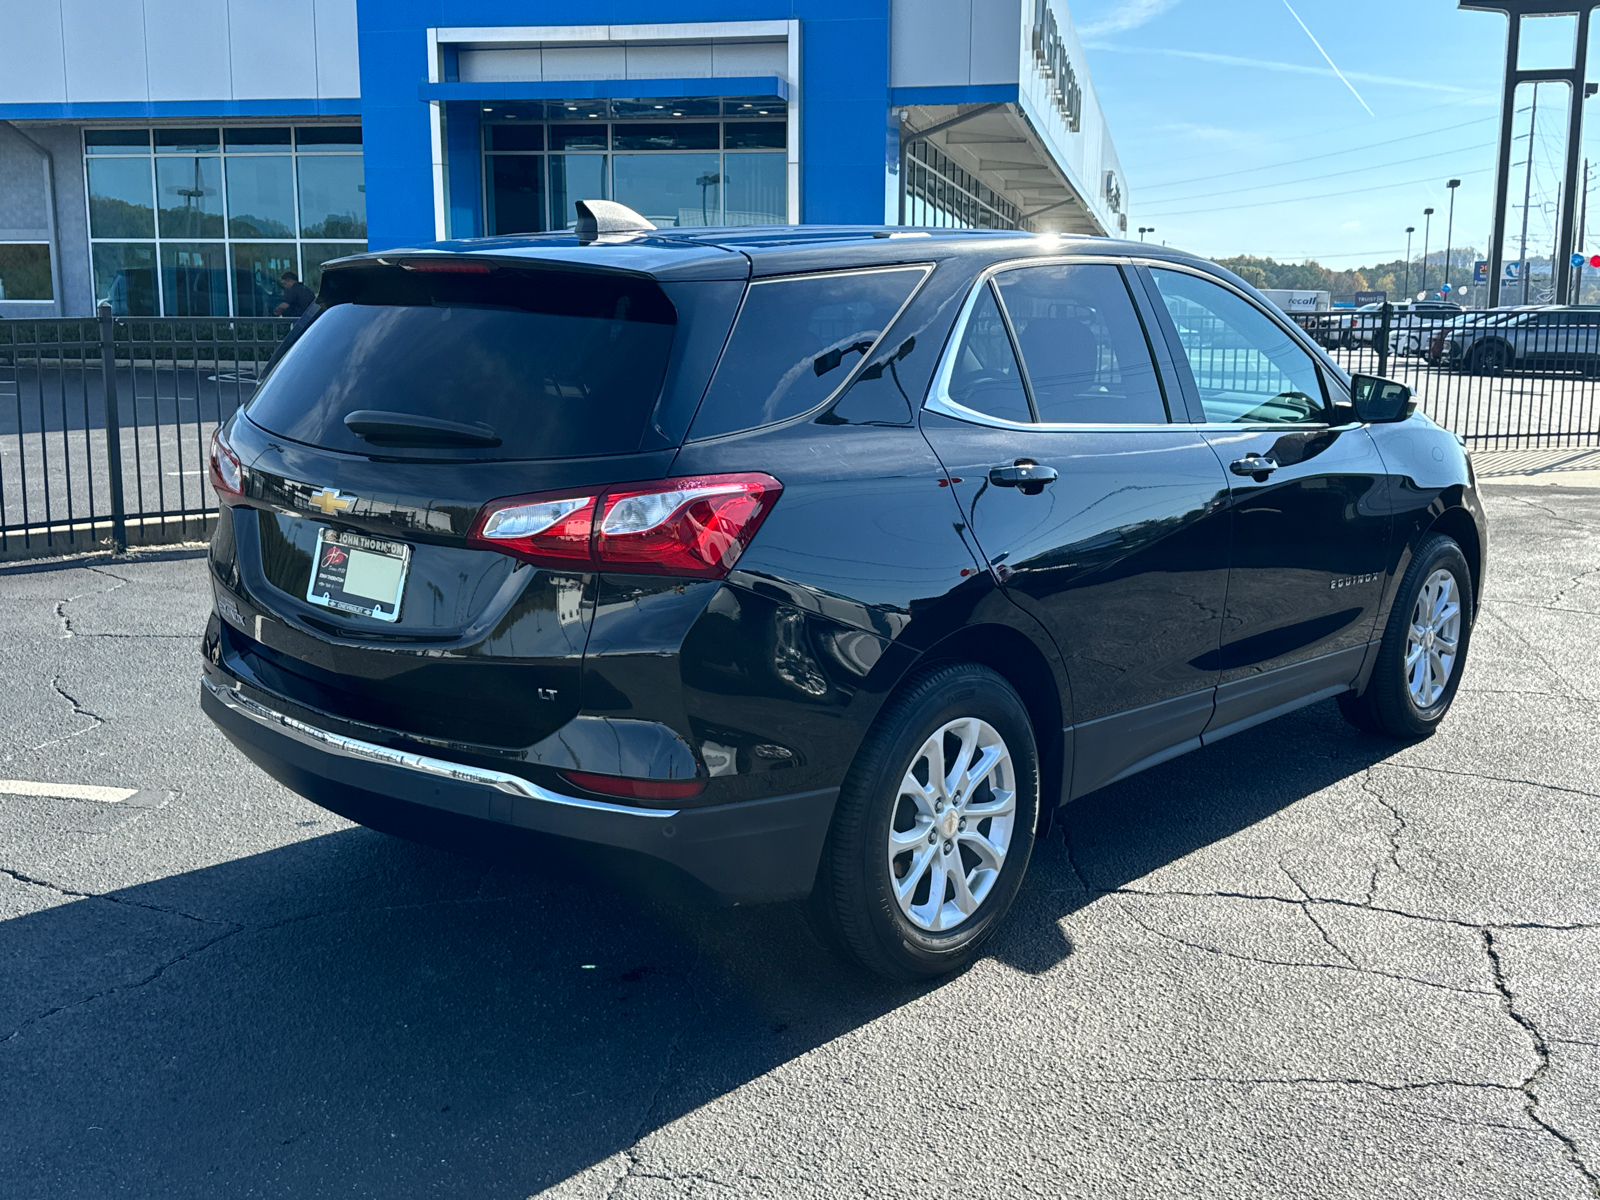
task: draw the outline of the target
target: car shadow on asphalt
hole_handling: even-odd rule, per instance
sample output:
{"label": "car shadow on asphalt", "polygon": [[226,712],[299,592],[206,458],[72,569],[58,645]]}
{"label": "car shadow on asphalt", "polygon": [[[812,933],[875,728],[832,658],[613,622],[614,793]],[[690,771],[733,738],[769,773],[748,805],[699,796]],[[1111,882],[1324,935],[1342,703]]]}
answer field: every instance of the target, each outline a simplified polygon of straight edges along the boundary
{"label": "car shadow on asphalt", "polygon": [[[11,1080],[7,1154],[0,1156],[0,1189],[11,1195],[452,1195],[522,1199],[630,1148],[643,1136],[744,1086],[770,1092],[760,1107],[784,1112],[792,1076],[776,1068],[858,1031],[943,986],[892,987],[863,978],[816,942],[796,906],[714,909],[549,859],[512,871],[356,828],[345,828],[271,851],[0,922],[0,1075]],[[1077,801],[1058,828],[1043,844],[992,959],[1032,974],[1071,966],[1063,919],[1109,890],[1243,829],[1394,752],[1393,745],[1356,735],[1324,704]],[[875,1071],[871,1035],[838,1046],[833,1053]],[[758,1137],[729,1123],[725,1136]]]}

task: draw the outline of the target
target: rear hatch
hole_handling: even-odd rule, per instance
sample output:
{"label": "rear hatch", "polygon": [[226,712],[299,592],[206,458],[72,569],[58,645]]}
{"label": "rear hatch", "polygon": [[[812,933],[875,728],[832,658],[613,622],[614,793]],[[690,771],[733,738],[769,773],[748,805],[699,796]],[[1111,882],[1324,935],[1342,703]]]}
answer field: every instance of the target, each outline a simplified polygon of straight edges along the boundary
{"label": "rear hatch", "polygon": [[282,356],[256,396],[222,435],[243,467],[242,494],[234,498],[213,550],[219,577],[244,604],[222,635],[229,668],[298,703],[366,724],[497,754],[528,747],[569,721],[580,707],[581,662],[594,603],[594,574],[536,566],[467,543],[482,505],[500,497],[664,477],[743,293],[744,256],[697,249],[730,260],[685,282],[623,270],[430,253],[363,259],[324,274],[321,313]]}

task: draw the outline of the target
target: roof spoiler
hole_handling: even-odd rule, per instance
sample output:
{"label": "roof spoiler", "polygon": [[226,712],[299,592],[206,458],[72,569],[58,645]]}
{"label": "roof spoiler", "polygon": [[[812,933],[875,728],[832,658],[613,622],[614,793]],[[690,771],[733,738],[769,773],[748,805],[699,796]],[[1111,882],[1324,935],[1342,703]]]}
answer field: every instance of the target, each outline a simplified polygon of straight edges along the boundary
{"label": "roof spoiler", "polygon": [[578,217],[575,231],[580,242],[589,243],[602,235],[650,232],[656,230],[657,226],[640,214],[625,205],[611,201],[593,199],[575,201]]}

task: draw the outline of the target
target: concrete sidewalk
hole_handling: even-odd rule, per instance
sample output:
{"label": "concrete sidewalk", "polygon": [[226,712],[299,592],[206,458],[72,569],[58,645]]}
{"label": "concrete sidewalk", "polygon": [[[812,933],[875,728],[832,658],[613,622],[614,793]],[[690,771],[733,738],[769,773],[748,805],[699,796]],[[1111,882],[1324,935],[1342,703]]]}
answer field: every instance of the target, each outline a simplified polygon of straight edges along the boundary
{"label": "concrete sidewalk", "polygon": [[1471,455],[1479,482],[1488,485],[1535,485],[1592,488],[1600,487],[1600,448],[1578,448],[1479,451]]}

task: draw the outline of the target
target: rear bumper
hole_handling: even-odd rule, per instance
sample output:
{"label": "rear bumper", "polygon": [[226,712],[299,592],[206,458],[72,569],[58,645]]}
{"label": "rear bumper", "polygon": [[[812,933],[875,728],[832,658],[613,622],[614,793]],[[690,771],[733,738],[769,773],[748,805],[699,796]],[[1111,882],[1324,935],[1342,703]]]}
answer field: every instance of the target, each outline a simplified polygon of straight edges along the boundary
{"label": "rear bumper", "polygon": [[236,746],[277,780],[319,805],[363,823],[426,828],[430,814],[441,822],[462,819],[500,825],[646,854],[688,873],[726,903],[747,903],[801,898],[810,892],[838,790],[832,788],[716,806],[668,811],[643,809],[563,795],[518,776],[396,750],[322,730],[270,707],[269,698],[253,699],[241,690],[202,678],[201,708]]}

